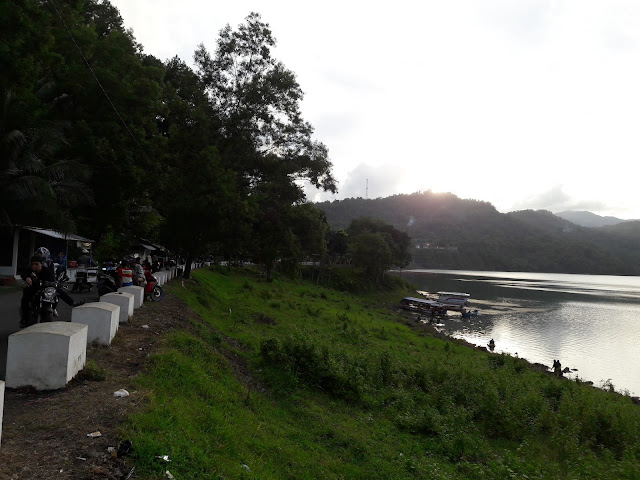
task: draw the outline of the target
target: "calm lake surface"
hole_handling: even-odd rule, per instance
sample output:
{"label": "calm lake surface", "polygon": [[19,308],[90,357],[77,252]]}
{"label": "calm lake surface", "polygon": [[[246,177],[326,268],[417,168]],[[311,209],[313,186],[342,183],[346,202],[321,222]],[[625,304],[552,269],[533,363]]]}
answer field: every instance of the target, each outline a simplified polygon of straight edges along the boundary
{"label": "calm lake surface", "polygon": [[576,377],[602,387],[604,381],[610,381],[618,392],[628,391],[632,395],[640,395],[640,277],[504,272],[426,270],[410,270],[395,273],[427,292],[457,291],[471,294],[470,309],[478,309],[478,317],[461,318],[459,314],[451,314],[442,320],[436,320],[437,326],[450,335],[484,347],[493,338],[496,345],[495,352],[512,354],[551,367],[554,359],[560,359],[563,368],[578,369],[565,376]]}

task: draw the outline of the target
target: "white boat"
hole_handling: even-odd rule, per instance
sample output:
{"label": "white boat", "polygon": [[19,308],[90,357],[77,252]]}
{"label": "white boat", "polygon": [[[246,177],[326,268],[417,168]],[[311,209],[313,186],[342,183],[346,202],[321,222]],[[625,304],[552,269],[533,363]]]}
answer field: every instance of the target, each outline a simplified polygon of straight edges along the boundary
{"label": "white boat", "polygon": [[433,294],[419,290],[418,293],[433,301],[445,306],[447,310],[461,311],[468,303],[470,296],[468,293],[456,292],[449,292],[443,291]]}
{"label": "white boat", "polygon": [[445,313],[447,309],[445,305],[433,300],[428,300],[412,297],[406,297],[401,300],[401,304],[404,309],[421,313],[428,313],[432,312],[437,313]]}
{"label": "white boat", "polygon": [[438,296],[437,300],[441,303],[455,305],[463,306],[467,304],[471,294],[466,293],[456,292],[437,292]]}

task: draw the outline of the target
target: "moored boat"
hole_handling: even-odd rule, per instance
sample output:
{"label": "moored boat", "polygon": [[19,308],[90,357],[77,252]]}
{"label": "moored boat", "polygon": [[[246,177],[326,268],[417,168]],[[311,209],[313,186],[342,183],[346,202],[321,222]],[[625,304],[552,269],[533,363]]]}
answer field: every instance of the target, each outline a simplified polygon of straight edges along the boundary
{"label": "moored boat", "polygon": [[421,313],[429,313],[433,312],[438,313],[445,313],[447,309],[445,305],[439,302],[433,300],[423,299],[412,297],[406,297],[401,300],[401,304],[404,309]]}
{"label": "moored boat", "polygon": [[434,294],[422,291],[418,291],[418,293],[426,297],[430,301],[434,301],[446,307],[446,310],[461,311],[468,303],[471,294],[460,292],[455,292],[441,291]]}

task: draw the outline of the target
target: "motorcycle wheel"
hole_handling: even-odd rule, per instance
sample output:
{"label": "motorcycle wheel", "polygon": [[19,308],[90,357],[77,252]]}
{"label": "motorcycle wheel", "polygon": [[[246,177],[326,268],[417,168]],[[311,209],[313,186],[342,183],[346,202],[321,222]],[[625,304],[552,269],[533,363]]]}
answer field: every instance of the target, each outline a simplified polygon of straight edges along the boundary
{"label": "motorcycle wheel", "polygon": [[150,295],[151,300],[156,302],[161,300],[163,296],[163,291],[161,287],[157,285],[155,285]]}
{"label": "motorcycle wheel", "polygon": [[112,293],[114,290],[108,287],[104,286],[98,286],[98,295],[101,296],[102,296],[108,293]]}

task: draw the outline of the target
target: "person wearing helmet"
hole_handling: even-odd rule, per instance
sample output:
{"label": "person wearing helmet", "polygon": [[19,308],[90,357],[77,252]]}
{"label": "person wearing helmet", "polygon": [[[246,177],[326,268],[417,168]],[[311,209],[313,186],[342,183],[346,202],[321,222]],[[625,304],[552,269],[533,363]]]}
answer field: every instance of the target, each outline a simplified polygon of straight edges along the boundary
{"label": "person wearing helmet", "polygon": [[[31,267],[24,277],[27,287],[31,286],[29,278],[43,279],[43,281],[55,281],[54,270],[54,263],[50,256],[49,250],[45,247],[39,247],[32,258],[31,263]],[[59,285],[56,290],[57,296],[70,306],[75,307],[84,304],[85,301],[75,302],[71,296]],[[31,295],[35,288],[30,289],[26,288],[25,292]],[[54,316],[58,316],[57,309],[54,308]],[[23,300],[24,303],[30,301],[30,295],[28,300]],[[37,268],[38,259],[41,267]]]}
{"label": "person wearing helmet", "polygon": [[34,255],[31,259],[29,268],[21,275],[25,282],[26,286],[23,291],[23,295],[21,301],[21,316],[20,327],[23,328],[30,326],[32,320],[29,315],[30,304],[41,283],[45,281],[54,282],[54,277],[53,272],[47,267],[43,265],[43,257],[40,255]]}
{"label": "person wearing helmet", "polygon": [[50,255],[50,251],[45,247],[40,247],[35,251],[34,256],[40,257],[42,265],[46,267],[53,272],[54,270],[54,263]]}
{"label": "person wearing helmet", "polygon": [[80,265],[91,266],[95,266],[95,264],[92,260],[88,250],[86,249],[82,249],[82,255],[78,258],[77,263]]}

